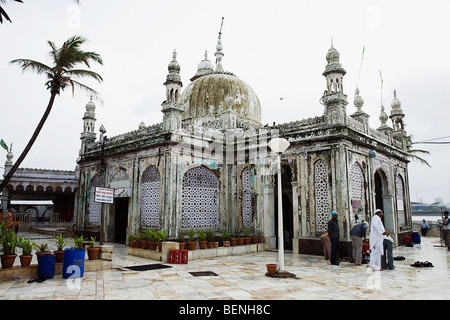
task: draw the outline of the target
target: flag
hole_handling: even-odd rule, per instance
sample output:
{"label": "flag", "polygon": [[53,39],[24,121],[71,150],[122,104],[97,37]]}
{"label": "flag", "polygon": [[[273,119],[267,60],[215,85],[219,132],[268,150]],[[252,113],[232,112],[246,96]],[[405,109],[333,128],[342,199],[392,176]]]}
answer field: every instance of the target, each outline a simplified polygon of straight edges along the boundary
{"label": "flag", "polygon": [[381,81],[381,88],[383,88],[383,81],[384,83],[382,75],[381,70],[379,70]]}
{"label": "flag", "polygon": [[8,147],[2,138],[0,142],[1,147],[2,147],[7,151],[8,151]]}
{"label": "flag", "polygon": [[364,58],[365,50],[365,46],[363,46],[362,59],[361,60],[365,59]]}

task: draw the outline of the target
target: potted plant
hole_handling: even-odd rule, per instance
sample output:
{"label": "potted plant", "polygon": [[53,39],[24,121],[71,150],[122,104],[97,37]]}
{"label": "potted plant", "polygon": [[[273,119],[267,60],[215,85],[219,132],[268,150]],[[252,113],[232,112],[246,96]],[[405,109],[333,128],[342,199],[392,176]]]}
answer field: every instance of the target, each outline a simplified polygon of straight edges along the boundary
{"label": "potted plant", "polygon": [[19,236],[18,241],[18,245],[22,250],[22,255],[19,256],[22,268],[23,267],[30,266],[32,259],[32,250],[35,248],[36,244],[28,239],[24,238],[21,237],[23,236]]}
{"label": "potted plant", "polygon": [[138,233],[137,233],[135,237],[136,237],[135,240],[135,247],[138,248],[142,248],[142,242],[143,236],[141,232],[140,232]]}
{"label": "potted plant", "polygon": [[36,245],[36,252],[38,262],[40,258],[40,257],[45,254],[51,254],[51,252],[48,247],[48,244],[46,243],[41,243],[41,245]]}
{"label": "potted plant", "polygon": [[187,248],[189,250],[195,250],[197,245],[197,241],[195,241],[195,231],[192,229],[190,229],[187,233],[188,237]]}
{"label": "potted plant", "polygon": [[213,230],[209,230],[207,231],[206,232],[207,248],[213,248],[214,246],[214,232]]}
{"label": "potted plant", "polygon": [[229,233],[226,230],[220,237],[220,238],[222,241],[223,246],[225,247],[229,247],[230,245],[230,241],[231,237]]}
{"label": "potted plant", "polygon": [[128,239],[129,243],[130,248],[131,247],[135,247],[135,235],[129,235]]}
{"label": "potted plant", "polygon": [[201,228],[197,230],[197,235],[199,244],[199,248],[202,249],[206,249],[208,241],[206,239],[206,234],[202,228]]}
{"label": "potted plant", "polygon": [[249,245],[251,243],[250,230],[246,228],[243,230],[244,238],[244,244]]}
{"label": "potted plant", "polygon": [[237,245],[243,245],[244,243],[244,239],[241,234],[241,230],[239,228],[236,230],[236,234],[235,236],[237,240]]}
{"label": "potted plant", "polygon": [[55,236],[55,240],[57,248],[57,250],[52,252],[55,256],[55,263],[63,263],[64,259],[64,248],[66,244],[66,243],[62,235],[62,234]]}
{"label": "potted plant", "polygon": [[142,249],[149,249],[150,243],[149,235],[147,231],[149,230],[145,230],[141,233],[143,234],[142,239]]}
{"label": "potted plant", "polygon": [[178,234],[179,249],[182,250],[184,250],[186,245],[185,238],[184,240],[184,235],[185,235],[183,231],[180,231]]}
{"label": "potted plant", "polygon": [[99,251],[100,251],[100,247],[96,246],[96,238],[91,236],[91,240],[87,249],[88,256],[89,260],[94,260],[98,259]]}
{"label": "potted plant", "polygon": [[156,233],[156,237],[158,249],[159,252],[163,251],[162,250],[162,242],[166,241],[167,235],[165,230],[158,230]]}
{"label": "potted plant", "polygon": [[13,230],[6,227],[3,231],[1,238],[3,255],[1,255],[1,260],[2,268],[12,268],[13,265],[17,256],[17,254],[15,253],[17,245],[17,238],[16,238]]}
{"label": "potted plant", "polygon": [[256,234],[259,240],[257,241],[260,243],[264,243],[265,241],[265,239],[263,235],[262,231],[258,230]]}

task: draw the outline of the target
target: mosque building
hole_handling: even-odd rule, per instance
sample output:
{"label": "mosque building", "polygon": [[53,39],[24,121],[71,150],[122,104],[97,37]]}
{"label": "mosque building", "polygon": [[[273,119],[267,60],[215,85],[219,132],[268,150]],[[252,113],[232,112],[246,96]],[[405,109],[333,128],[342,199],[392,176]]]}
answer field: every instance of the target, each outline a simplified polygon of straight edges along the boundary
{"label": "mosque building", "polygon": [[[215,55],[215,63],[210,62],[206,53],[190,83],[184,88],[175,50],[165,79],[166,98],[162,105],[163,123],[147,126],[142,122],[137,130],[109,138],[103,125],[97,140],[95,106],[92,100],[86,105],[80,153],[77,163],[79,186],[77,209],[74,219],[78,230],[98,232],[103,218],[105,242],[126,242],[128,236],[146,229],[166,229],[169,239],[176,239],[180,233],[193,229],[214,230],[218,236],[226,231],[233,235],[238,230],[248,229],[265,237],[270,248],[277,248],[278,201],[282,201],[285,247],[297,253],[322,254],[322,249],[319,237],[326,231],[332,210],[339,213],[341,248],[351,248],[350,231],[353,225],[363,220],[369,221],[378,207],[384,211],[384,225],[397,244],[403,244],[405,236],[412,232],[406,136],[403,123],[405,116],[395,92],[390,117],[382,107],[379,128],[369,128],[369,115],[363,111],[364,101],[357,89],[354,100],[355,112],[350,111],[344,86],[346,71],[340,63],[340,54],[332,45],[326,56],[324,91],[321,101],[324,113],[316,117],[270,126],[261,124],[261,106],[257,94],[250,86],[223,66],[224,51],[220,32]],[[282,195],[277,195],[276,156],[267,145],[275,137],[286,138],[291,146],[281,155]],[[114,204],[105,205],[95,202],[95,187],[114,188]],[[389,117],[393,125],[388,125]]]}

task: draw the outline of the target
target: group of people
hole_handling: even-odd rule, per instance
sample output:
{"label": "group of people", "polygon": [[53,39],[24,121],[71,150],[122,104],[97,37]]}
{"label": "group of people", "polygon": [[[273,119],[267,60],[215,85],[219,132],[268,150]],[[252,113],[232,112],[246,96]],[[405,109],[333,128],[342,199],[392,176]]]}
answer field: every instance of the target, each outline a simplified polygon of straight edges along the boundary
{"label": "group of people", "polygon": [[[374,216],[371,221],[369,241],[370,255],[369,267],[375,271],[387,269],[394,270],[393,255],[393,240],[385,229],[382,220],[384,215],[381,209],[377,209]],[[320,238],[323,244],[325,259],[330,261],[331,265],[340,265],[337,258],[339,243],[339,232],[338,213],[333,210],[331,219],[328,223],[328,227],[327,232],[323,234]],[[352,261],[357,265],[362,265],[362,256],[363,238],[366,239],[366,233],[369,227],[368,223],[363,221],[352,228],[350,234],[352,245]]]}

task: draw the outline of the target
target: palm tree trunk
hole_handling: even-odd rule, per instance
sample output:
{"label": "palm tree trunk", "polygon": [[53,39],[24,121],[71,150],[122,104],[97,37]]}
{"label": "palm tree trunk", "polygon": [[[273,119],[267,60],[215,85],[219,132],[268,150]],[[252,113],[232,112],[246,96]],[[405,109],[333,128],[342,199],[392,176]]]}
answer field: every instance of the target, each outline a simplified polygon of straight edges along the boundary
{"label": "palm tree trunk", "polygon": [[54,103],[55,99],[57,93],[52,91],[51,96],[47,107],[42,117],[31,138],[22,153],[9,171],[0,185],[0,192],[2,192],[9,182],[13,175],[27,155],[37,138],[41,130],[49,115]]}

